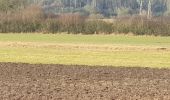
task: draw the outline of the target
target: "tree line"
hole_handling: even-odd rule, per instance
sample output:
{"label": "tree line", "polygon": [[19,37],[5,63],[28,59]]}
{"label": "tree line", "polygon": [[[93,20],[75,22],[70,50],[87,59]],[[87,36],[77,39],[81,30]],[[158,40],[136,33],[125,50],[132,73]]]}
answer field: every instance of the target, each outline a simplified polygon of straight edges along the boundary
{"label": "tree line", "polygon": [[[153,35],[170,36],[170,22],[168,14],[168,0],[155,0],[151,1],[143,0],[46,0],[0,0],[0,33],[36,33],[58,33],[63,32],[77,34],[81,33],[82,34],[121,34],[119,33],[127,34],[131,33],[137,35]],[[158,12],[158,8],[156,11],[153,10],[153,5],[156,1],[161,3],[162,6],[159,9],[161,13],[157,15],[157,14],[153,12]],[[106,21],[101,17],[110,17],[111,21]],[[112,11],[108,10],[112,6]],[[121,12],[122,8],[123,10],[120,15],[119,9]],[[119,16],[113,18],[110,16]],[[107,9],[110,14],[107,14]],[[92,20],[92,15],[95,16]],[[83,9],[90,9],[86,11]],[[127,13],[127,8],[128,8],[128,12]],[[160,17],[155,17],[158,16]]]}
{"label": "tree line", "polygon": [[170,1],[168,0],[0,0],[0,11],[13,11],[16,9],[20,9],[25,7],[31,4],[37,5],[41,7],[44,11],[44,12],[49,13],[57,14],[66,13],[79,13],[83,15],[98,15],[106,17],[118,16],[133,15],[139,15],[137,14],[144,15],[148,15],[148,13],[153,16],[161,16],[166,15],[166,16],[170,14]]}
{"label": "tree line", "polygon": [[119,16],[132,15],[139,15],[137,14],[146,15],[161,16],[165,15],[169,15],[170,11],[170,1],[168,0],[39,0],[39,2],[34,1],[36,2],[36,3],[41,5],[41,6],[46,12],[47,13],[56,13],[54,14],[66,13],[70,12],[73,13],[77,12],[82,14],[83,15],[100,14],[105,17]]}

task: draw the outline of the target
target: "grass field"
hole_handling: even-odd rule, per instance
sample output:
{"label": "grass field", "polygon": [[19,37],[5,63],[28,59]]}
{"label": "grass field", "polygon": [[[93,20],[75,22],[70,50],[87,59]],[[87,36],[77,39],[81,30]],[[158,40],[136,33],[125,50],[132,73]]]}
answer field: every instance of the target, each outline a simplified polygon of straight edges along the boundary
{"label": "grass field", "polygon": [[50,34],[0,34],[0,62],[17,62],[32,63],[55,64],[66,64],[89,65],[109,65],[114,66],[137,67],[154,67],[158,68],[165,67],[170,67],[170,37],[165,37],[143,36],[135,36],[113,35],[78,35],[56,34],[58,35]]}

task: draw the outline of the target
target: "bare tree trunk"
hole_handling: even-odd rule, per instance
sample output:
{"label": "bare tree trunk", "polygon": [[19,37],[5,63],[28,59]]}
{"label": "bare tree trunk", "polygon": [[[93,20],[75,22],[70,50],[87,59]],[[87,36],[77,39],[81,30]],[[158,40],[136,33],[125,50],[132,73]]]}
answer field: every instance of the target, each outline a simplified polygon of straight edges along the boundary
{"label": "bare tree trunk", "polygon": [[69,0],[69,6],[71,10],[71,0]]}
{"label": "bare tree trunk", "polygon": [[148,7],[148,13],[147,17],[149,20],[152,16],[152,10],[151,12],[152,6],[151,8],[152,4],[151,6],[151,0],[149,0]]}
{"label": "bare tree trunk", "polygon": [[93,0],[93,3],[92,4],[95,9],[97,6],[97,0]]}
{"label": "bare tree trunk", "polygon": [[74,0],[74,3],[76,9],[77,7],[77,0]]}
{"label": "bare tree trunk", "polygon": [[72,0],[69,0],[69,8],[71,13],[72,13],[72,9],[71,11],[72,7]]}
{"label": "bare tree trunk", "polygon": [[142,15],[143,4],[143,0],[141,0],[140,3],[140,10],[139,15]]}
{"label": "bare tree trunk", "polygon": [[82,8],[82,1],[80,0],[79,7]]}

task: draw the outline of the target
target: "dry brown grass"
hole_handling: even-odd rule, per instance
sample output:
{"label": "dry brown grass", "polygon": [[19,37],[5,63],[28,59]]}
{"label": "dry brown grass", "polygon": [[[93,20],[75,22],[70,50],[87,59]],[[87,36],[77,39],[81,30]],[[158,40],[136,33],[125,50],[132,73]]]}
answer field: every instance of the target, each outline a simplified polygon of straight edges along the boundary
{"label": "dry brown grass", "polygon": [[169,47],[153,46],[141,46],[127,45],[119,44],[121,45],[117,44],[111,45],[107,44],[103,45],[89,44],[80,44],[58,43],[47,43],[31,42],[0,42],[0,47],[23,47],[28,48],[26,47],[37,48],[55,48],[72,49],[78,49],[89,50],[106,51],[170,51],[170,48]]}

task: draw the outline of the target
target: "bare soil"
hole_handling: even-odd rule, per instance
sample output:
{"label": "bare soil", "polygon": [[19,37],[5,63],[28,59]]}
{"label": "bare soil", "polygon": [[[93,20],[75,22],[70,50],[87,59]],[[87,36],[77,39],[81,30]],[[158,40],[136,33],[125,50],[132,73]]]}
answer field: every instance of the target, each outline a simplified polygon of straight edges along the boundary
{"label": "bare soil", "polygon": [[121,67],[97,66],[89,66],[67,65],[50,65],[36,64],[10,63],[0,63],[0,100],[170,100],[170,69],[161,69],[139,68],[125,68]]}

